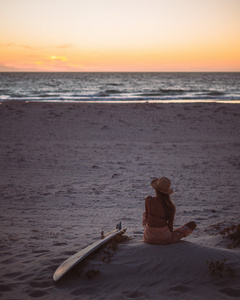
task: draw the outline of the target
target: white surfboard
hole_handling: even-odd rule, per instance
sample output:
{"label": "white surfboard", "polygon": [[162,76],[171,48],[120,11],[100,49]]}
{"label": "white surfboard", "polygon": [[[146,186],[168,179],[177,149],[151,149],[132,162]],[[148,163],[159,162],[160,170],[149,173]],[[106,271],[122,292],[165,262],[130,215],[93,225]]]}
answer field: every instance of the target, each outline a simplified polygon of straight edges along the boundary
{"label": "white surfboard", "polygon": [[61,278],[69,271],[80,262],[103,245],[109,241],[115,236],[121,232],[122,232],[121,223],[121,221],[118,225],[117,223],[116,229],[108,234],[106,237],[86,247],[70,257],[61,264],[56,270],[53,276],[54,283],[55,282],[56,282]]}

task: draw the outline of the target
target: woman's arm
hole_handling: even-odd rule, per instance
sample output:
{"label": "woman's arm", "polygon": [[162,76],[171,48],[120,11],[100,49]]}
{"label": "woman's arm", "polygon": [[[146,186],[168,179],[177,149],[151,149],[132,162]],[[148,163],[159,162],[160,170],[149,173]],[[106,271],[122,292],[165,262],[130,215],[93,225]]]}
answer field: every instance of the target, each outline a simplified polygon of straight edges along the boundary
{"label": "woman's arm", "polygon": [[173,225],[174,221],[175,211],[176,210],[174,205],[173,210],[170,220],[168,222],[168,226],[171,232],[173,231]]}
{"label": "woman's arm", "polygon": [[148,196],[145,200],[145,212],[143,214],[143,223],[142,221],[143,226],[147,226],[146,225],[148,221]]}

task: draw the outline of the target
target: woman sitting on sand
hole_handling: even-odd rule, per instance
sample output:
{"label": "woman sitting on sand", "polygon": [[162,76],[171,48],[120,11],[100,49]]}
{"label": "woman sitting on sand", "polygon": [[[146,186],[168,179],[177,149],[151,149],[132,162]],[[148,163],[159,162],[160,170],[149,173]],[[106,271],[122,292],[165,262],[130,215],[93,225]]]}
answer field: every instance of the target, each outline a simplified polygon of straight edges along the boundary
{"label": "woman sitting on sand", "polygon": [[192,221],[180,227],[173,230],[173,226],[175,211],[175,206],[171,200],[169,195],[173,193],[173,191],[170,187],[172,182],[166,177],[162,177],[162,178],[154,180],[150,183],[156,192],[156,197],[148,196],[145,200],[145,212],[143,215],[144,237],[144,242],[152,244],[170,244],[174,243],[179,242],[181,238],[185,237],[192,233],[196,226],[196,223]]}

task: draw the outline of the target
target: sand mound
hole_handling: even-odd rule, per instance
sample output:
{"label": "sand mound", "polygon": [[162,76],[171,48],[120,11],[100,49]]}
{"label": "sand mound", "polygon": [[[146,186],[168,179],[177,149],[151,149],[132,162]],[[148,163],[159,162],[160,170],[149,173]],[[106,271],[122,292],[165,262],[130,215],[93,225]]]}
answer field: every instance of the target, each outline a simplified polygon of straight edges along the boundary
{"label": "sand mound", "polygon": [[[240,271],[240,252],[222,248],[218,248],[199,245],[191,242],[183,241],[177,244],[162,246],[145,244],[136,238],[129,242],[119,245],[119,249],[115,252],[110,262],[105,263],[101,262],[102,252],[89,259],[86,268],[88,270],[98,270],[99,274],[95,278],[90,281],[78,273],[75,277],[67,277],[57,284],[73,295],[80,294],[90,299],[128,299],[158,299],[157,295],[161,295],[161,299],[177,298],[182,299],[189,299],[192,297],[198,299],[206,299],[210,294],[212,299],[224,299],[224,297],[240,297],[239,275]],[[216,274],[211,274],[208,262],[218,262],[223,262],[224,266],[223,270],[216,272]],[[229,269],[236,271],[236,274],[230,274]]]}

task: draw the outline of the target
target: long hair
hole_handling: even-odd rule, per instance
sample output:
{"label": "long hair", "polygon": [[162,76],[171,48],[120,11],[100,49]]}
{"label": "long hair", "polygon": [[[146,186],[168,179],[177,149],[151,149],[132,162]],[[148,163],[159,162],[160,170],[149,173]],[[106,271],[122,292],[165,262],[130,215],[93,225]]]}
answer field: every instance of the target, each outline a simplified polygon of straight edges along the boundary
{"label": "long hair", "polygon": [[167,219],[169,220],[173,218],[175,213],[175,206],[171,200],[169,194],[165,194],[155,189],[157,198],[161,201],[164,207],[166,214]]}

